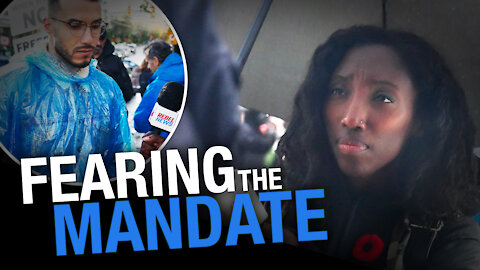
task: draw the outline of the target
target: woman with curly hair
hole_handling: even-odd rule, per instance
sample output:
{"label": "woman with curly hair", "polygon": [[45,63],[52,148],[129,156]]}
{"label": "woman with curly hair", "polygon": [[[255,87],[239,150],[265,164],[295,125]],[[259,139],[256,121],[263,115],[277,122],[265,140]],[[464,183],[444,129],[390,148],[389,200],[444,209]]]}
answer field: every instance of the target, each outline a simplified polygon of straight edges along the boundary
{"label": "woman with curly hair", "polygon": [[[469,113],[463,91],[438,53],[422,39],[410,33],[388,30],[370,26],[355,26],[334,33],[325,43],[316,49],[307,75],[296,96],[292,118],[288,128],[281,140],[277,152],[283,168],[285,183],[290,189],[324,188],[326,197],[318,201],[316,207],[325,209],[325,219],[310,220],[310,230],[327,230],[329,240],[314,242],[302,242],[298,244],[326,254],[380,269],[478,269],[480,265],[480,228],[471,217],[480,210],[480,191],[476,173],[476,161],[473,155],[475,128]],[[286,228],[295,230],[295,206],[286,205]]]}

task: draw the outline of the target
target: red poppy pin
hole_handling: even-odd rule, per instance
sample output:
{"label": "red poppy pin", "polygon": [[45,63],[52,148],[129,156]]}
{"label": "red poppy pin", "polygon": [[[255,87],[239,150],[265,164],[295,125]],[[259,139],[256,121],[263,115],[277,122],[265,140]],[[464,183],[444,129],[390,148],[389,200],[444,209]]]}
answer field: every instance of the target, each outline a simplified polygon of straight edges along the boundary
{"label": "red poppy pin", "polygon": [[367,262],[371,262],[378,258],[382,252],[384,244],[381,238],[374,234],[366,234],[357,239],[353,249],[353,257],[360,261]]}

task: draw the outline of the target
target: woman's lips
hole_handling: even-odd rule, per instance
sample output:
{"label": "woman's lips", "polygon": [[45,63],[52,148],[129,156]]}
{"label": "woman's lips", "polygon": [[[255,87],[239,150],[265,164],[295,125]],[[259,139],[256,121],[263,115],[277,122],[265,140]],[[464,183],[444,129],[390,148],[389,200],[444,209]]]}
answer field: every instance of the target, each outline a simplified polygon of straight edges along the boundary
{"label": "woman's lips", "polygon": [[347,154],[353,154],[361,152],[366,150],[369,148],[368,145],[358,140],[354,139],[339,139],[337,142],[337,146],[340,151]]}

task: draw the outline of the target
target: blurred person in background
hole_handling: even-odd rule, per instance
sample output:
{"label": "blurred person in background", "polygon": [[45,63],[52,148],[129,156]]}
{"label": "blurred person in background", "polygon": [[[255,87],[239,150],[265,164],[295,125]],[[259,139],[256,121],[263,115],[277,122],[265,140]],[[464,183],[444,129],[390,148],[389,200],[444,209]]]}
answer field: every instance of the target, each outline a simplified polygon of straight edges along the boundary
{"label": "blurred person in background", "polygon": [[115,48],[107,37],[107,31],[104,31],[99,38],[99,40],[95,47],[95,53],[94,58],[98,60],[97,68],[105,73],[114,79],[119,86],[122,92],[125,102],[128,102],[134,95],[132,84],[130,77],[120,57],[114,54]]}
{"label": "blurred person in background", "polygon": [[145,48],[147,67],[153,74],[150,78],[142,99],[135,112],[134,119],[134,127],[137,132],[146,133],[151,129],[148,119],[163,86],[168,82],[177,82],[183,84],[185,79],[184,69],[182,57],[177,53],[173,52],[171,45],[163,41],[154,41]]}
{"label": "blurred person in background", "polygon": [[148,63],[146,59],[144,59],[141,64],[133,69],[132,74],[132,83],[136,89],[136,92],[139,92],[143,98],[143,96],[146,90],[146,88],[153,73],[152,73],[150,69],[147,68]]}

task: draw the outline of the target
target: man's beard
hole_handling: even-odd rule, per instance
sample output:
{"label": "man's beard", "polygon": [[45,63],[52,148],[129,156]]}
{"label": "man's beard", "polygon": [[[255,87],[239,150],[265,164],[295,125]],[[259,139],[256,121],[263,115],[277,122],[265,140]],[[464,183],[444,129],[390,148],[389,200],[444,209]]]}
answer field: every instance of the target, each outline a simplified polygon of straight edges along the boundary
{"label": "man's beard", "polygon": [[[55,49],[56,53],[60,56],[65,63],[75,68],[84,68],[88,66],[90,62],[91,58],[81,63],[74,63],[72,60],[72,56],[68,54],[68,53],[60,44],[56,43],[55,45]],[[94,47],[90,47],[88,48],[92,48]]]}

